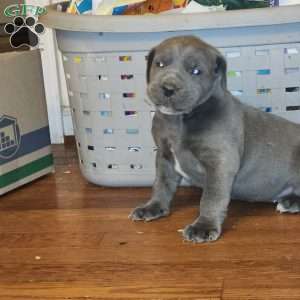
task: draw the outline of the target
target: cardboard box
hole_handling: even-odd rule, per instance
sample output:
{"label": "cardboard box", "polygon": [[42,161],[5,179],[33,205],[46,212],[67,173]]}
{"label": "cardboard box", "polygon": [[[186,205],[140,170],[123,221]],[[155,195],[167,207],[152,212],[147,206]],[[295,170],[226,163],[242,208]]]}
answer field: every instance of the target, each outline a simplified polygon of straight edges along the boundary
{"label": "cardboard box", "polygon": [[40,54],[39,50],[4,53],[0,54],[0,161],[0,195],[53,171],[53,158],[51,152],[50,138],[49,131],[41,63]]}

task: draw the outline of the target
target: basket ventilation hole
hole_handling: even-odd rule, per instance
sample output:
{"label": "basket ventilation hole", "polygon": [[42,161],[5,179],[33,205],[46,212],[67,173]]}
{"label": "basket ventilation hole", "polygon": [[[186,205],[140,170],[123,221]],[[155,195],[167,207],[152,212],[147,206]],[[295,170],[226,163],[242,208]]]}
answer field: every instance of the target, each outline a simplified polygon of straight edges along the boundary
{"label": "basket ventilation hole", "polygon": [[103,80],[104,81],[108,80],[108,76],[106,75],[99,75],[98,78],[99,80]]}
{"label": "basket ventilation hole", "polygon": [[241,77],[242,76],[242,72],[241,71],[237,71],[231,70],[227,72],[227,76],[233,78],[237,77]]}
{"label": "basket ventilation hole", "polygon": [[103,130],[103,133],[106,134],[113,134],[114,132],[114,130],[110,128],[107,128]]}
{"label": "basket ventilation hole", "polygon": [[115,151],[116,149],[116,147],[108,146],[104,148],[106,149],[104,150],[111,151]]}
{"label": "basket ventilation hole", "polygon": [[261,110],[265,112],[272,112],[272,107],[260,107]]}
{"label": "basket ventilation hole", "polygon": [[258,95],[267,94],[271,94],[272,92],[273,91],[269,88],[264,88],[262,89],[257,89],[257,93]]}
{"label": "basket ventilation hole", "polygon": [[129,134],[138,134],[139,133],[139,129],[131,128],[133,129],[126,129],[126,133]]}
{"label": "basket ventilation hole", "polygon": [[109,164],[108,167],[108,169],[118,169],[118,165],[116,164]]}
{"label": "basket ventilation hole", "polygon": [[122,74],[121,76],[121,80],[130,80],[134,78],[134,75],[132,74]]}
{"label": "basket ventilation hole", "polygon": [[92,162],[92,165],[95,169],[97,166],[98,165],[94,162]]}
{"label": "basket ventilation hole", "polygon": [[79,56],[75,56],[73,59],[74,63],[79,64],[81,63],[82,59],[83,58]]}
{"label": "basket ventilation hole", "polygon": [[132,60],[132,57],[130,56],[119,56],[119,61],[123,62],[127,62]]}
{"label": "basket ventilation hole", "polygon": [[227,52],[226,55],[227,58],[236,58],[241,56],[241,55],[240,51],[230,51],[232,52]]}
{"label": "basket ventilation hole", "polygon": [[92,128],[85,128],[86,133],[88,134],[92,134]]}
{"label": "basket ventilation hole", "polygon": [[299,73],[299,69],[300,71],[299,67],[295,67],[291,68],[285,68],[285,74],[288,74]]}
{"label": "basket ventilation hole", "polygon": [[290,55],[294,55],[299,53],[297,48],[284,48],[284,53]]}
{"label": "basket ventilation hole", "polygon": [[135,146],[130,146],[129,148],[128,146],[128,151],[133,152],[140,152],[141,151],[141,147]]}
{"label": "basket ventilation hole", "polygon": [[243,90],[234,90],[230,92],[233,94],[231,95],[238,96],[242,96],[243,92]]}
{"label": "basket ventilation hole", "polygon": [[99,99],[102,100],[106,100],[110,99],[110,94],[108,93],[104,93],[102,92],[98,94]]}
{"label": "basket ventilation hole", "polygon": [[139,114],[137,113],[139,112],[135,111],[128,110],[124,112],[125,116],[136,116]]}
{"label": "basket ventilation hole", "polygon": [[103,117],[111,117],[112,115],[112,111],[100,111],[100,116]]}
{"label": "basket ventilation hole", "polygon": [[292,93],[299,92],[299,87],[286,87],[285,89],[286,93]]}
{"label": "basket ventilation hole", "polygon": [[256,73],[258,75],[270,75],[271,74],[271,70],[269,69],[259,69],[261,70],[257,70]]}
{"label": "basket ventilation hole", "polygon": [[90,145],[88,145],[88,150],[94,151],[94,146]]}
{"label": "basket ventilation hole", "polygon": [[136,170],[138,169],[142,169],[143,168],[142,164],[132,164],[131,163],[130,168]]}
{"label": "basket ventilation hole", "polygon": [[135,97],[135,93],[123,93],[123,97],[126,98],[134,98]]}
{"label": "basket ventilation hole", "polygon": [[286,111],[293,111],[300,110],[300,106],[287,106],[286,109]]}

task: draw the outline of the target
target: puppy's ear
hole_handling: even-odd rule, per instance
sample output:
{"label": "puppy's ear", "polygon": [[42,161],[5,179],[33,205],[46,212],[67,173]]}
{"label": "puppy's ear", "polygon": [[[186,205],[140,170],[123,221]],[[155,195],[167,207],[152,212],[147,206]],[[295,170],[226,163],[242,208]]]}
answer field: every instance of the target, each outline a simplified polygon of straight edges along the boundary
{"label": "puppy's ear", "polygon": [[147,65],[146,76],[147,84],[149,83],[150,79],[150,72],[152,64],[155,54],[155,48],[154,48],[149,52],[147,60]]}
{"label": "puppy's ear", "polygon": [[224,57],[220,55],[217,55],[216,62],[215,70],[215,74],[220,75],[222,77],[221,80],[221,84],[224,89],[226,89],[227,85],[227,80],[226,75],[227,69],[227,65],[226,61]]}

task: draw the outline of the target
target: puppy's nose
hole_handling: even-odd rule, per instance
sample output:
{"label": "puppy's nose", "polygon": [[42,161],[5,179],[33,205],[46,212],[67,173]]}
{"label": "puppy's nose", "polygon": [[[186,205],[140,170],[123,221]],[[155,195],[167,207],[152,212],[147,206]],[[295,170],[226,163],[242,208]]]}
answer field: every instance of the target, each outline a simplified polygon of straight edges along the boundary
{"label": "puppy's nose", "polygon": [[172,96],[175,92],[175,89],[173,87],[164,85],[162,87],[164,95],[167,97],[168,97]]}

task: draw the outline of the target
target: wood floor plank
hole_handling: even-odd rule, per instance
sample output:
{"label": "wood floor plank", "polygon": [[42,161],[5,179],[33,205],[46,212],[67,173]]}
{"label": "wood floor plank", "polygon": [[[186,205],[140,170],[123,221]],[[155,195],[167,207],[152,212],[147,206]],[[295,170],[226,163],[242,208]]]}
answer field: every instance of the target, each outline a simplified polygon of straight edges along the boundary
{"label": "wood floor plank", "polygon": [[[198,207],[193,207],[177,208],[172,212],[171,216],[150,222],[132,222],[127,218],[132,208],[104,208],[66,209],[59,209],[55,210],[51,209],[23,211],[24,210],[10,211],[0,211],[0,232],[53,232],[70,230],[77,231],[87,231],[91,230],[96,231],[107,232],[122,231],[134,233],[138,231],[157,232],[176,232],[195,220],[198,214]],[[278,234],[286,233],[286,239],[290,238],[293,242],[295,234],[299,228],[300,224],[300,220],[299,215],[276,214],[271,207],[270,210],[271,215],[262,215],[258,214],[257,216],[251,214],[242,216],[236,215],[229,216],[225,222],[224,229],[224,234],[230,235],[236,232],[240,234],[239,239],[245,240],[255,238],[257,234],[268,235],[257,240],[257,242],[263,242],[265,238],[271,238],[276,239]],[[223,238],[217,242],[223,242]],[[242,233],[247,230],[249,233]]]}
{"label": "wood floor plank", "polygon": [[280,287],[276,288],[272,287],[260,288],[252,287],[254,288],[241,288],[233,290],[227,290],[222,298],[222,300],[300,300],[300,288],[284,288]]}
{"label": "wood floor plank", "polygon": [[[188,243],[182,241],[179,233],[152,233],[144,235],[136,234],[124,234],[119,235],[109,234],[105,234],[98,248],[91,244],[81,247],[59,247],[49,246],[50,243],[40,240],[41,246],[37,247],[20,247],[0,248],[0,263],[4,264],[17,262],[22,263],[26,263],[31,262],[35,255],[43,257],[43,261],[48,264],[59,263],[63,264],[101,262],[117,261],[121,263],[152,263],[150,264],[169,263],[176,264],[176,262],[180,262],[188,264],[204,260],[210,263],[226,261],[254,261],[257,263],[267,262],[272,266],[278,259],[282,260],[299,262],[299,243],[261,243],[258,245],[255,243],[233,243],[221,242],[213,244],[201,245]],[[76,245],[81,245],[78,241]]]}
{"label": "wood floor plank", "polygon": [[88,284],[85,282],[78,282],[71,284],[50,283],[42,284],[36,284],[34,283],[14,285],[4,285],[0,284],[0,299],[46,299],[114,299],[179,299],[220,300],[220,288],[208,287],[202,286],[198,284],[192,284],[186,285],[182,284],[172,285],[161,285],[159,282],[154,285],[144,285],[116,286],[99,286]]}
{"label": "wood floor plank", "polygon": [[104,236],[104,233],[98,232],[86,232],[88,231],[81,232],[73,231],[75,232],[67,231],[62,232],[53,232],[45,234],[45,232],[24,233],[20,232],[16,233],[0,233],[0,248],[19,249],[21,244],[23,248],[46,248],[50,247],[55,248],[85,248],[90,247],[94,248],[98,248]]}

